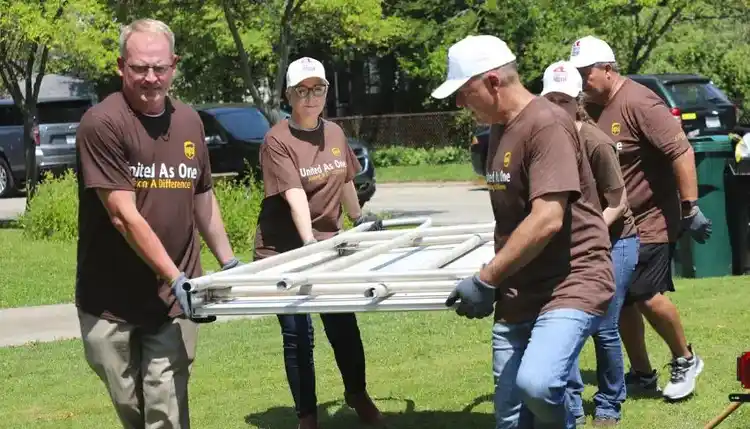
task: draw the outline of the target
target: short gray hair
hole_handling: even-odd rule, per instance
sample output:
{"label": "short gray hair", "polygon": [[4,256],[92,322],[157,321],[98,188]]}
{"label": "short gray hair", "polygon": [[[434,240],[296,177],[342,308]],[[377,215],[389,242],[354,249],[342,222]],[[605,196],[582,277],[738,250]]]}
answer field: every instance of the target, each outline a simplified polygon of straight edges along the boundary
{"label": "short gray hair", "polygon": [[166,35],[170,45],[170,51],[173,55],[175,51],[175,40],[173,32],[168,25],[161,21],[153,19],[139,19],[121,28],[119,40],[120,56],[124,58],[126,57],[126,44],[132,33],[137,32],[159,33]]}

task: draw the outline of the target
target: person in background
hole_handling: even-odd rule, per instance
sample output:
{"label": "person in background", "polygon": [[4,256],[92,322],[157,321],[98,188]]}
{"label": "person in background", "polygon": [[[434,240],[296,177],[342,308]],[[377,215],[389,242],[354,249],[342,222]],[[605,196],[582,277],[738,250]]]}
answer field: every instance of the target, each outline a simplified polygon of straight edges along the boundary
{"label": "person in background", "polygon": [[[258,260],[330,238],[341,230],[343,221],[342,204],[356,226],[366,222],[378,222],[376,217],[363,215],[357,197],[353,179],[361,167],[342,130],[337,124],[321,118],[329,85],[323,65],[313,58],[303,57],[288,65],[286,95],[292,108],[291,117],[275,124],[267,134],[260,150],[260,159],[265,195],[259,215],[255,243],[255,259]],[[345,402],[356,411],[364,423],[379,423],[383,417],[366,391],[365,355],[356,317],[354,313],[330,313],[321,315],[322,322],[343,379]],[[278,315],[282,333],[286,373],[298,416],[300,429],[318,428],[316,386],[313,358],[313,325],[309,314]]]}
{"label": "person in background", "polygon": [[[542,95],[565,110],[574,119],[593,173],[604,219],[610,232],[611,250],[616,288],[614,297],[600,326],[593,334],[597,363],[596,367],[598,390],[594,397],[595,410],[593,426],[606,426],[616,424],[621,418],[621,408],[626,396],[623,355],[619,330],[619,316],[638,257],[639,240],[633,216],[627,201],[627,196],[615,145],[611,138],[598,128],[584,110],[582,92],[582,79],[578,71],[569,62],[559,61],[550,65],[544,72]],[[584,388],[577,360],[568,385],[573,395],[571,406],[579,424],[585,423],[585,419],[581,395]]]}
{"label": "person in background", "polygon": [[639,257],[620,317],[620,333],[632,367],[626,378],[629,389],[655,393],[659,392],[658,377],[650,362],[645,342],[643,315],[671,350],[670,378],[662,393],[667,400],[679,400],[692,394],[704,363],[687,341],[677,307],[665,293],[675,290],[671,273],[671,262],[678,237],[683,231],[689,233],[696,242],[704,243],[711,235],[711,221],[704,216],[698,205],[698,189],[694,152],[686,135],[661,98],[647,87],[619,74],[614,52],[606,42],[593,36],[586,36],[573,42],[569,60],[581,75],[589,113],[602,131],[615,141],[630,206],[633,212],[640,239]]}
{"label": "person in background", "polygon": [[470,109],[479,123],[504,124],[504,131],[500,136],[494,124],[490,133],[485,173],[496,226],[494,239],[496,255],[474,275],[460,280],[445,302],[461,316],[477,320],[495,314],[492,337],[496,429],[527,428],[575,428],[576,423],[568,405],[567,384],[571,370],[587,337],[595,331],[611,300],[615,289],[607,230],[599,208],[593,177],[572,118],[545,98],[534,96],[522,84],[517,69],[515,56],[501,39],[489,35],[467,36],[449,48],[447,78],[431,95],[442,100],[457,91],[456,105]]}
{"label": "person in background", "polygon": [[240,264],[233,254],[212,187],[211,169],[201,121],[194,109],[167,95],[176,67],[173,32],[162,22],[144,18],[124,27],[120,35],[119,72],[122,78],[122,88],[87,111],[81,119],[76,138],[78,161],[79,231],[77,256],[76,301],[85,355],[89,365],[105,384],[122,426],[126,429],[190,429],[188,383],[196,352],[197,322],[210,322],[216,318],[193,318],[183,285],[190,278],[202,275],[199,232],[223,269],[230,269]]}

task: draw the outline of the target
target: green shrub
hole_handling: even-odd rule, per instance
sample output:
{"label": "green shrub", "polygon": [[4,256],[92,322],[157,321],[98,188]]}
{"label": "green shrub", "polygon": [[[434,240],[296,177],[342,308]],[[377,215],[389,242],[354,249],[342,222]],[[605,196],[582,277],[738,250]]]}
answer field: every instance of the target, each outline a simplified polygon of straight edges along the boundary
{"label": "green shrub", "polygon": [[263,184],[250,176],[240,180],[215,180],[214,189],[221,211],[222,218],[231,244],[234,252],[239,253],[252,250],[256,231],[257,220],[263,198]]}
{"label": "green shrub", "polygon": [[76,174],[69,170],[62,175],[55,177],[48,171],[41,182],[37,185],[36,194],[31,200],[27,209],[18,219],[18,223],[23,229],[25,236],[32,239],[45,239],[55,241],[73,241],[77,240],[78,220],[78,203]]}
{"label": "green shrub", "polygon": [[374,164],[378,167],[405,166],[428,165],[438,165],[470,162],[470,154],[469,149],[451,146],[438,148],[415,148],[396,146],[388,146],[373,150],[372,155]]}

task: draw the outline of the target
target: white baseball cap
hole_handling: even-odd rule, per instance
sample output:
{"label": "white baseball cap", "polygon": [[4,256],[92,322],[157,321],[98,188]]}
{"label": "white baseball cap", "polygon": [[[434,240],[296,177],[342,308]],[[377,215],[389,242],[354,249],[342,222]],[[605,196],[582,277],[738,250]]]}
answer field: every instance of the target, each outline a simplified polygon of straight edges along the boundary
{"label": "white baseball cap", "polygon": [[446,80],[432,92],[432,98],[443,99],[454,93],[470,79],[475,76],[515,61],[516,57],[510,50],[505,42],[495,36],[487,35],[478,35],[474,36],[468,36],[452,45],[448,51],[448,68]]}
{"label": "white baseball cap", "polygon": [[298,85],[302,81],[308,78],[315,77],[322,79],[327,86],[329,83],[325,76],[325,69],[322,63],[315,59],[308,57],[302,57],[289,64],[286,77],[287,81],[287,88]]}
{"label": "white baseball cap", "polygon": [[582,77],[576,68],[568,61],[559,61],[548,66],[543,75],[543,89],[541,93],[542,96],[552,92],[557,92],[565,94],[575,98],[579,95],[582,90]]}
{"label": "white baseball cap", "polygon": [[614,53],[610,46],[604,41],[593,36],[586,36],[575,41],[572,46],[569,61],[577,68],[587,67],[596,63],[612,63],[616,61]]}

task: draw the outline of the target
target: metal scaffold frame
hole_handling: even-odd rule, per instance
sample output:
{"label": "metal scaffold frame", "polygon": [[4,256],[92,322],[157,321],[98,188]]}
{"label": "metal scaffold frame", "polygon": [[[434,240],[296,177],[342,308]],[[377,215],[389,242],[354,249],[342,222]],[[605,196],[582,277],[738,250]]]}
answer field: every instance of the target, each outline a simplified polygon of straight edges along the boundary
{"label": "metal scaffold frame", "polygon": [[365,223],[326,240],[228,270],[205,275],[188,281],[194,316],[204,316],[393,311],[445,310],[446,299],[459,280],[475,273],[494,256],[494,223],[467,224],[447,226],[433,226],[429,217],[382,220],[383,231],[368,231],[373,223]]}

